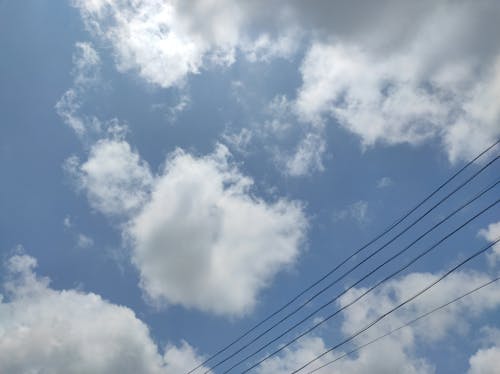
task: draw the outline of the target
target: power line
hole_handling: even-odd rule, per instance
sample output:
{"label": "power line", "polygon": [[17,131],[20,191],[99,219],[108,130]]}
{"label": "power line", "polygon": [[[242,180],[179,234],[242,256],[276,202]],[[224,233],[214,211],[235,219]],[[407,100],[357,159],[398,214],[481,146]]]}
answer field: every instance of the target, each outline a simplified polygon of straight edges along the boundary
{"label": "power line", "polygon": [[306,373],[307,374],[312,374],[328,366],[329,366],[345,357],[350,355],[400,330],[411,325],[424,318],[438,311],[443,309],[452,304],[459,301],[464,298],[494,283],[500,279],[500,277],[497,277],[473,289],[462,295],[451,300],[446,303],[439,306],[403,324],[398,327],[363,344],[359,346],[320,366]]}
{"label": "power line", "polygon": [[[294,338],[274,351],[256,364],[245,370],[241,373],[244,373],[278,353],[302,337],[308,334],[356,302],[382,284],[391,278],[400,273],[441,244],[457,232],[462,229],[475,219],[500,202],[500,199],[497,200],[473,216],[439,240],[426,250],[422,252],[402,267],[374,285],[354,300],[348,304],[343,306]],[[404,248],[371,271],[362,278],[320,307],[316,309],[307,316],[261,347],[236,363],[224,372],[224,374],[243,363],[263,350],[270,345],[275,342],[306,321],[320,310],[324,308],[332,303],[371,275],[408,249],[412,244]],[[440,224],[458,211],[462,209],[494,186],[498,184],[498,182],[481,192],[473,199],[460,207],[439,223]]]}
{"label": "power line", "polygon": [[446,272],[446,273],[412,296],[380,316],[367,325],[366,326],[336,345],[326,350],[322,353],[299,368],[289,374],[295,374],[302,370],[325,355],[331,352],[355,338],[376,324],[395,311],[417,298],[424,293],[447,277],[452,273],[465,264],[483,253],[500,241],[500,238],[497,239],[481,249],[477,251]]}
{"label": "power line", "polygon": [[[497,181],[470,200],[461,206],[428,230],[407,246],[391,257],[341,293],[309,314],[284,332],[267,343],[258,350],[247,356],[234,365],[225,372],[227,372],[255,355],[300,325],[332,303],[344,294],[367,278],[382,267],[402,254],[429,233],[453,216],[499,184],[500,181]],[[484,212],[485,210],[478,214],[447,236],[446,237],[447,238],[466,225],[471,221]],[[417,259],[421,257],[433,249],[445,239],[443,239],[433,246],[430,250],[426,251],[420,256]],[[486,210],[492,207],[490,205]],[[494,206],[498,201],[493,204]],[[416,261],[415,259],[412,263]],[[403,270],[402,268],[399,272]]]}
{"label": "power line", "polygon": [[[261,333],[253,338],[231,354],[215,364],[203,373],[208,373],[215,368],[226,362],[251,345],[286,320],[300,311],[312,301],[332,287],[362,265],[367,261],[379,253],[413,227],[424,218],[445,201],[469,183],[500,158],[500,156],[496,156],[462,183],[436,203],[423,214],[376,250],[320,290],[318,291],[297,307]],[[480,197],[485,193],[497,185],[499,182],[495,183],[474,198],[435,225],[407,247],[400,254],[412,246],[459,211]],[[336,300],[332,300],[324,305],[318,310],[309,315],[294,326],[294,328],[301,324],[317,312],[330,304]],[[241,361],[242,362],[259,352],[255,352],[250,356],[248,356]],[[263,348],[275,341],[273,340]]]}
{"label": "power line", "polygon": [[190,374],[215,358],[243,339],[262,325],[281,312],[296,301],[302,296],[315,287],[320,283],[327,278],[347,262],[369,246],[391,231],[395,227],[405,220],[409,216],[424,204],[443,188],[474,163],[489,151],[495,147],[500,143],[500,139],[497,139],[495,143],[492,144],[481,152],[457,171],[416,205],[384,230],[352,253],[333,268],[300,292],[286,303],[263,319],[225,346],[209,357],[186,374]]}

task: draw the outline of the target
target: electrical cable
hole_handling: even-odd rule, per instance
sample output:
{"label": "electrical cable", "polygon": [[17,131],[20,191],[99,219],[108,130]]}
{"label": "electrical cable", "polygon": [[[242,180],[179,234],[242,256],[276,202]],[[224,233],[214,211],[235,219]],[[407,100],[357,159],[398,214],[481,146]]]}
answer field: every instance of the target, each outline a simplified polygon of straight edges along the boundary
{"label": "electrical cable", "polygon": [[[397,234],[368,256],[345,272],[340,276],[318,291],[297,307],[258,335],[253,338],[231,354],[207,369],[203,374],[206,374],[217,367],[226,362],[251,345],[286,320],[300,311],[312,301],[332,287],[374,256],[380,252],[413,227],[440,205],[478,176],[500,158],[500,156],[496,156],[466,180],[440,200],[419,217]],[[416,243],[419,240],[432,231],[458,211],[456,211],[451,215],[449,215],[446,219],[435,225],[423,235],[421,236],[408,247],[405,250]],[[486,192],[498,184],[498,181],[459,209],[460,210],[481,196]],[[322,309],[335,300],[333,300],[320,308]],[[300,324],[303,322],[311,316],[311,314],[299,323]]]}
{"label": "electrical cable", "polygon": [[498,139],[493,143],[468,162],[422,200],[406,213],[372,239],[356,250],[333,268],[300,292],[286,303],[240,335],[228,344],[206,359],[196,367],[190,370],[187,374],[191,374],[192,373],[224,352],[239,342],[262,325],[285,309],[332,274],[343,265],[366,248],[381,238],[402,222],[409,216],[424,204],[443,188],[469,167],[473,164],[485,154],[495,147],[500,143],[500,139]]}
{"label": "electrical cable", "polygon": [[[348,304],[343,306],[291,340],[270,354],[258,363],[262,362],[275,355],[302,337],[308,334],[318,327],[326,322],[365,296],[379,286],[391,278],[400,273],[407,268],[434,249],[457,232],[462,229],[478,217],[499,203],[500,198],[479,212],[439,240],[426,250],[422,252],[402,267],[374,285]],[[314,311],[305,318],[298,322],[254,352],[242,359],[222,373],[227,373],[252,357],[303,323],[318,311],[339,298],[362,281],[389,262],[404,252],[408,248],[405,248],[392,256],[383,263],[352,285]],[[243,371],[243,373],[247,372],[248,370]],[[481,194],[485,192],[484,190]]]}
{"label": "electrical cable", "polygon": [[427,317],[432,314],[443,309],[452,304],[459,301],[464,298],[494,283],[500,279],[500,277],[498,277],[486,282],[462,295],[451,300],[446,303],[439,306],[403,324],[398,327],[363,344],[358,346],[351,350],[324,364],[306,373],[307,374],[312,374],[328,366],[329,366],[345,357],[346,357],[368,346],[373,344],[382,339],[400,330],[413,324],[422,319]]}
{"label": "electrical cable", "polygon": [[389,315],[415,299],[443,280],[459,268],[468,262],[487,251],[487,250],[500,241],[500,238],[497,239],[481,249],[477,251],[446,272],[446,273],[412,296],[380,316],[358,331],[334,346],[326,350],[321,354],[317,356],[299,368],[289,374],[295,374],[302,370],[322,357],[340,347],[366,331]]}

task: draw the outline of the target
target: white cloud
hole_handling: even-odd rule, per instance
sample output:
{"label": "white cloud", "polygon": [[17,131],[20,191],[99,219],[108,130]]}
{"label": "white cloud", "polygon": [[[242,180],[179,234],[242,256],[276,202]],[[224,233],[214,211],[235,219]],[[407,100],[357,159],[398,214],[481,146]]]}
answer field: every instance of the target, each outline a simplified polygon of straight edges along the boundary
{"label": "white cloud", "polygon": [[75,45],[76,50],[72,57],[73,65],[73,69],[74,85],[80,89],[82,89],[94,84],[99,80],[100,68],[101,62],[100,57],[97,52],[93,47],[91,43],[85,42],[77,42]]}
{"label": "white cloud", "polygon": [[68,229],[72,228],[73,224],[73,223],[70,216],[69,215],[65,216],[65,217],[63,221],[63,224],[66,229]]}
{"label": "white cloud", "polygon": [[210,1],[191,1],[184,4],[180,2],[155,0],[130,2],[115,0],[90,1],[75,0],[74,4],[79,8],[88,28],[112,46],[115,54],[117,66],[120,71],[134,70],[148,82],[164,87],[181,85],[187,75],[198,73],[206,59],[217,64],[231,63],[234,59],[234,48],[238,40],[240,22],[242,14],[238,5],[229,1],[217,3]]}
{"label": "white cloud", "polygon": [[[325,351],[327,348],[323,340],[318,337],[303,338],[292,348],[286,348],[281,356],[274,357],[264,362],[256,368],[258,374],[287,374],[300,367],[306,362],[316,357]],[[333,355],[326,355],[325,357],[319,360],[319,364],[323,364],[334,358]],[[332,371],[320,371],[319,374]]]}
{"label": "white cloud", "polygon": [[155,304],[180,304],[220,314],[239,315],[249,312],[255,305],[258,293],[268,284],[277,272],[293,264],[304,242],[308,223],[300,203],[283,199],[267,202],[253,195],[251,190],[253,181],[239,172],[236,166],[231,163],[228,149],[220,144],[214,153],[203,157],[195,157],[181,150],[174,151],[166,160],[163,172],[156,176],[152,175],[146,162],[121,138],[99,140],[91,149],[88,160],[82,163],[73,157],[68,160],[66,168],[74,178],[79,189],[85,192],[92,207],[102,213],[121,220],[125,236],[132,249],[132,262],[140,271],[141,285],[148,299]]}
{"label": "white cloud", "polygon": [[[281,172],[289,176],[295,177],[306,176],[324,170],[323,157],[326,150],[326,144],[324,132],[324,128],[320,122],[313,125],[306,123],[297,123],[297,118],[294,114],[295,109],[294,104],[287,99],[284,95],[276,95],[266,109],[270,119],[265,121],[264,124],[254,131],[262,140],[271,139],[275,145],[270,147],[274,157],[276,165]],[[297,143],[292,151],[289,149],[292,142]],[[298,126],[301,126],[298,135],[296,130]],[[285,145],[278,145],[281,141]]]}
{"label": "white cloud", "polygon": [[238,49],[250,61],[268,61],[274,58],[289,58],[296,53],[302,33],[292,22],[276,33],[266,19],[259,27],[253,27],[253,23],[268,17],[263,10],[266,6],[265,2],[246,3],[229,0],[216,1],[206,0],[174,1],[146,0],[131,2],[120,0],[73,0],[73,4],[78,8],[88,29],[113,47],[118,71],[135,71],[148,82],[163,87],[182,86],[187,76],[198,73],[205,67],[212,65],[230,65],[235,61]]}
{"label": "white cloud", "polygon": [[150,337],[148,327],[135,316],[134,312],[126,307],[113,304],[103,299],[99,295],[72,290],[55,290],[49,287],[49,279],[37,277],[33,270],[36,265],[36,259],[25,255],[15,255],[7,261],[8,279],[4,284],[5,294],[0,299],[0,371],[5,374],[24,373],[131,373],[172,374],[188,370],[197,365],[201,360],[186,342],[179,347],[167,346],[163,356],[159,352],[157,347]]}
{"label": "white cloud", "polygon": [[389,177],[383,177],[379,179],[376,184],[377,188],[381,189],[384,188],[391,186],[393,184],[393,180]]}
{"label": "white cloud", "polygon": [[169,124],[174,125],[178,121],[178,117],[184,112],[191,106],[191,99],[189,95],[185,92],[179,90],[175,99],[174,103],[170,105],[163,103],[156,103],[151,105],[151,111],[158,111],[164,115]]}
{"label": "white cloud", "polygon": [[[487,36],[500,34],[498,19],[500,8],[495,2],[459,2],[453,5],[446,1],[381,1],[374,5],[356,1],[347,5],[334,1],[320,1],[311,6],[300,1],[246,2],[199,0],[182,1],[142,0],[133,2],[122,0],[73,0],[74,4],[80,11],[88,29],[112,47],[118,69],[122,71],[135,71],[148,82],[163,87],[182,86],[186,77],[212,65],[230,65],[239,53],[252,61],[268,61],[277,57],[291,57],[300,45],[308,43],[310,47],[301,65],[303,84],[294,103],[301,119],[317,123],[327,117],[333,117],[343,126],[361,138],[363,145],[408,143],[413,145],[437,139],[441,142],[451,162],[469,158],[499,136],[500,106],[497,99],[500,86],[500,49],[495,39]],[[64,100],[71,104],[71,94]],[[72,127],[81,127],[77,120]],[[291,171],[296,169],[293,159]]]}
{"label": "white cloud", "polygon": [[[430,374],[436,372],[431,362],[418,354],[420,345],[432,348],[433,344],[453,340],[452,334],[465,334],[468,330],[470,321],[484,313],[500,307],[500,284],[494,284],[425,318],[425,320],[409,326],[377,342],[318,371],[325,374],[346,373],[387,373]],[[341,331],[344,337],[350,336],[383,313],[389,310],[435,280],[440,275],[427,273],[413,273],[390,281],[344,311]],[[356,338],[353,344],[358,346],[371,340],[440,305],[489,280],[487,274],[463,271],[452,274],[437,286]],[[328,347],[323,338],[316,336],[303,338],[278,355],[264,362],[258,369],[259,374],[289,373],[324,352]],[[479,351],[470,359],[471,367],[470,374],[493,373],[498,366],[498,354],[496,346]],[[346,347],[342,347],[325,356],[310,366],[309,371],[343,354]],[[338,303],[343,306],[365,291],[365,288],[358,288],[349,291]],[[496,337],[495,332],[486,333],[483,328],[481,334]],[[342,337],[336,336],[332,344],[341,341]],[[467,289],[463,290],[466,283]]]}
{"label": "white cloud", "polygon": [[73,55],[73,68],[72,72],[73,78],[73,87],[66,91],[56,104],[55,109],[65,124],[72,128],[79,137],[85,137],[88,131],[99,131],[100,127],[99,121],[95,118],[85,118],[79,115],[78,112],[82,104],[82,96],[87,90],[98,82],[100,71],[100,58],[98,54],[90,43],[79,42],[75,44],[75,51]]}
{"label": "white cloud", "polygon": [[359,224],[365,224],[369,221],[368,212],[369,205],[367,201],[360,200],[353,203],[344,209],[335,213],[333,218],[335,222],[341,220],[351,219],[355,221]]}
{"label": "white cloud", "polygon": [[470,367],[468,373],[469,374],[495,374],[500,366],[500,330],[498,329],[487,326],[481,329],[481,333],[485,335],[484,343],[489,346],[480,349],[473,355],[470,357],[469,362]]}
{"label": "white cloud", "polygon": [[141,212],[131,220],[128,232],[133,243],[133,262],[140,271],[142,288],[153,301],[180,304],[220,314],[241,314],[250,311],[255,304],[257,295],[280,269],[294,263],[305,235],[307,223],[300,204],[282,199],[274,203],[268,203],[252,195],[250,190],[253,180],[244,176],[228,161],[229,154],[225,147],[219,146],[214,154],[199,158],[194,157],[180,150],[173,153],[167,160],[163,174],[156,179],[150,199]]}
{"label": "white cloud", "polygon": [[[397,373],[406,374],[430,374],[434,373],[433,367],[423,359],[411,357],[397,339],[388,338],[375,345],[360,352],[358,358],[345,358],[331,365],[317,371],[318,374],[366,373],[375,374]],[[284,353],[277,357],[273,357],[260,365],[257,371],[260,374],[280,374],[290,373],[321,354],[328,348],[322,338],[316,337],[301,339],[293,348],[284,350]],[[323,365],[341,355],[342,352],[328,353],[306,369],[311,370]]]}
{"label": "white cloud", "polygon": [[297,52],[298,46],[298,41],[300,38],[300,32],[296,30],[294,31],[290,31],[278,37],[274,38],[266,33],[261,34],[257,39],[242,46],[243,51],[245,54],[247,59],[252,62],[261,61],[267,62],[276,58],[290,58]]}
{"label": "white cloud", "polygon": [[326,146],[324,138],[321,134],[316,134],[311,132],[306,135],[299,143],[294,153],[286,159],[285,163],[286,169],[286,173],[291,176],[302,176],[311,174],[317,171],[323,171],[324,169],[322,157],[326,149]]}
{"label": "white cloud", "polygon": [[500,47],[489,38],[483,36],[493,29],[498,29],[498,22],[494,21],[500,14],[500,8],[491,2],[479,3],[462,3],[454,8],[444,2],[424,3],[421,10],[411,17],[413,31],[410,35],[399,29],[397,20],[384,24],[384,30],[396,27],[406,39],[400,43],[395,41],[401,36],[393,35],[393,42],[382,47],[384,40],[374,28],[366,41],[363,37],[353,38],[335,38],[335,42],[314,41],[302,63],[301,70],[303,83],[297,94],[296,108],[302,118],[309,121],[319,121],[326,117],[332,117],[344,127],[360,137],[365,148],[379,143],[388,144],[408,143],[415,145],[434,138],[440,140],[451,162],[470,158],[495,140],[500,134],[500,105],[496,99],[500,88]]}
{"label": "white cloud", "polygon": [[361,137],[365,145],[371,145],[381,140],[391,144],[403,142],[418,143],[436,134],[439,124],[447,117],[446,107],[439,105],[437,94],[426,92],[424,88],[419,86],[419,82],[414,81],[411,57],[401,56],[394,58],[386,57],[382,60],[378,61],[357,48],[338,45],[314,44],[303,62],[301,70],[304,82],[299,92],[297,102],[298,110],[303,117],[311,121],[317,121],[323,113],[331,114],[344,126]]}
{"label": "white cloud", "polygon": [[94,245],[94,242],[92,238],[84,234],[81,233],[77,235],[77,245],[79,248],[83,248],[83,249],[91,247]]}
{"label": "white cloud", "polygon": [[[412,332],[404,334],[409,343],[416,337],[424,339],[428,344],[443,338],[451,331],[464,334],[468,328],[468,318],[476,317],[482,312],[500,307],[500,285],[494,284],[450,306],[444,311],[436,313],[426,319],[425,323],[417,324],[407,331]],[[387,310],[408,298],[438,278],[440,274],[422,273],[412,273],[402,277],[388,282],[353,305],[344,313],[343,332],[347,335],[351,334],[361,327],[364,323],[377,317],[382,311]],[[461,271],[453,273],[406,307],[398,311],[372,329],[369,334],[364,335],[364,339],[369,339],[380,333],[397,327],[417,315],[422,314],[440,305],[445,301],[459,296],[465,292],[464,285],[470,290],[489,280],[487,274]],[[348,292],[341,300],[340,304],[345,305],[351,300],[365,291],[365,288],[359,288]]]}
{"label": "white cloud", "polygon": [[469,360],[470,368],[467,374],[494,374],[498,373],[498,368],[500,368],[500,347],[496,346],[485,349],[481,349],[476,352]]}
{"label": "white cloud", "polygon": [[[488,241],[493,242],[500,238],[500,221],[495,223],[490,224],[486,229],[482,229],[479,231],[479,235]],[[492,246],[492,252],[488,254],[488,259],[491,265],[495,265],[500,258],[500,242]]]}
{"label": "white cloud", "polygon": [[247,153],[247,150],[254,136],[254,132],[253,132],[247,128],[242,128],[239,132],[233,133],[226,131],[222,134],[222,138],[229,147],[240,153]]}
{"label": "white cloud", "polygon": [[126,141],[117,138],[113,139],[103,139],[94,144],[91,149],[88,160],[81,164],[74,158],[70,158],[66,163],[66,168],[75,180],[79,189],[84,190],[92,207],[97,210],[107,215],[118,216],[131,214],[139,210],[148,198],[149,190],[153,181],[153,177],[148,166],[130,146]]}
{"label": "white cloud", "polygon": [[80,107],[79,99],[75,90],[74,89],[70,89],[66,91],[56,104],[55,108],[58,114],[67,126],[68,125],[78,136],[83,136],[85,132],[85,124],[83,119],[77,115],[77,112]]}
{"label": "white cloud", "polygon": [[182,94],[179,98],[177,103],[173,106],[169,108],[168,107],[168,111],[167,116],[170,122],[173,123],[176,121],[179,114],[186,110],[186,108],[190,105],[191,101],[189,96],[186,94]]}
{"label": "white cloud", "polygon": [[466,158],[470,158],[481,149],[485,148],[496,140],[500,135],[500,105],[497,99],[500,95],[500,54],[494,64],[472,88],[469,94],[463,104],[463,114],[445,131],[444,140],[451,161]]}

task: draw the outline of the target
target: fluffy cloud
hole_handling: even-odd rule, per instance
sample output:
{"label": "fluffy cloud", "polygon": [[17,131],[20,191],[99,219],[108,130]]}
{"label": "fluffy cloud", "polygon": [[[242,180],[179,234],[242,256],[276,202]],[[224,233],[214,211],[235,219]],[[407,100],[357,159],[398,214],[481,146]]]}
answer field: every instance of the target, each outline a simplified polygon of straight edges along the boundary
{"label": "fluffy cloud", "polygon": [[87,27],[96,35],[112,45],[115,55],[117,66],[120,71],[135,70],[148,82],[164,87],[181,85],[187,75],[198,73],[205,63],[220,65],[231,64],[235,58],[235,49],[240,46],[254,59],[266,59],[271,56],[291,53],[292,44],[289,38],[282,38],[273,43],[266,33],[254,42],[242,42],[239,31],[245,27],[247,6],[233,1],[222,1],[216,2],[207,0],[181,1],[144,0],[133,2],[121,0],[100,0],[96,1],[74,0],[75,6],[79,8]]}
{"label": "fluffy cloud", "polygon": [[481,332],[484,337],[484,347],[478,350],[475,354],[470,357],[469,362],[470,367],[468,373],[469,374],[494,374],[500,366],[500,330],[498,329],[487,326],[481,329]]}
{"label": "fluffy cloud", "polygon": [[496,346],[485,349],[482,349],[477,352],[469,359],[470,367],[468,374],[495,374],[500,366],[500,347]]}
{"label": "fluffy cloud", "polygon": [[[451,334],[462,334],[467,332],[469,321],[484,312],[493,310],[500,307],[500,285],[494,284],[426,318],[424,322],[411,325],[361,350],[355,355],[345,357],[334,364],[318,371],[318,373],[387,373],[430,374],[435,372],[433,365],[425,358],[418,356],[418,348],[420,344],[430,345],[449,338]],[[384,312],[392,308],[435,280],[440,275],[427,273],[412,273],[387,283],[344,311],[341,331],[344,337],[348,337]],[[465,292],[463,284],[468,284],[467,289],[471,289],[489,280],[487,274],[463,271],[455,273],[441,282],[440,284],[356,338],[354,344],[358,346],[383,334]],[[289,373],[324,352],[329,347],[320,336],[314,336],[301,339],[278,356],[270,359],[261,364],[258,370],[259,374]],[[480,350],[470,358],[471,373],[494,373],[498,365],[498,349],[494,346]],[[342,348],[328,354],[310,366],[309,370],[320,366],[343,354]],[[340,301],[339,305],[345,305],[355,297],[364,292],[364,288],[350,290]],[[341,340],[339,336],[333,342]],[[482,330],[482,336],[487,334]]]}
{"label": "fluffy cloud", "polygon": [[[370,293],[358,302],[348,308],[348,311],[344,314],[345,318],[342,329],[345,334],[349,335],[353,333],[368,321],[376,318],[382,311],[387,310],[408,298],[438,278],[440,274],[422,273],[412,273],[408,275],[389,282],[375,292]],[[500,306],[499,284],[494,284],[450,306],[443,312],[437,313],[427,319],[425,324],[417,324],[409,330],[413,333],[406,336],[407,341],[411,342],[415,336],[431,341],[442,339],[449,331],[454,330],[463,333],[467,331],[467,318],[487,310],[491,310]],[[397,327],[413,317],[432,309],[449,299],[460,296],[465,291],[463,285],[466,284],[471,289],[490,280],[486,274],[470,272],[455,272],[403,309],[395,313],[391,314],[391,318],[384,320],[375,328],[371,329],[369,334],[365,334],[363,338],[368,339],[383,332]],[[351,300],[365,291],[363,287],[348,292],[341,300],[340,304],[345,305]]]}
{"label": "fluffy cloud", "polygon": [[284,30],[278,34],[268,28],[252,27],[255,21],[263,25],[271,20],[261,21],[266,3],[258,1],[254,4],[227,0],[217,1],[207,0],[171,1],[155,0],[142,0],[133,2],[124,0],[73,0],[73,4],[79,9],[87,27],[95,35],[111,45],[114,51],[117,67],[121,71],[135,71],[148,82],[162,87],[181,86],[187,76],[199,73],[201,69],[207,66],[231,65],[234,61],[238,50],[251,61],[266,61],[278,57],[288,58],[296,51],[301,32],[292,23],[285,25]]}
{"label": "fluffy cloud", "polygon": [[94,244],[94,242],[92,238],[84,234],[80,233],[77,237],[77,246],[80,248],[88,248],[93,246]]}
{"label": "fluffy cloud", "polygon": [[297,94],[296,110],[303,119],[315,122],[321,121],[326,117],[332,117],[343,126],[361,138],[364,146],[371,146],[377,143],[392,144],[402,143],[419,144],[430,139],[440,139],[451,162],[469,158],[480,150],[493,142],[499,135],[500,106],[497,99],[500,86],[500,47],[484,35],[499,29],[491,14],[500,15],[500,7],[490,2],[462,4],[453,7],[445,2],[422,6],[412,19],[413,34],[407,34],[400,29],[397,21],[390,21],[379,29],[395,27],[405,36],[400,44],[396,39],[401,36],[380,40],[377,31],[367,38],[336,38],[334,42],[317,41],[313,43],[302,62],[301,71],[303,83]]}
{"label": "fluffy cloud", "polygon": [[299,143],[294,153],[285,159],[285,172],[291,176],[301,176],[310,174],[316,171],[323,171],[324,169],[322,157],[326,149],[325,141],[322,135],[310,132]]}
{"label": "fluffy cloud", "polygon": [[376,187],[380,189],[386,188],[392,186],[393,184],[393,180],[389,177],[381,177],[376,183]]}
{"label": "fluffy cloud", "polygon": [[36,259],[25,255],[15,255],[7,261],[7,279],[4,284],[5,294],[0,300],[0,371],[7,374],[22,373],[131,373],[172,374],[188,370],[200,362],[201,358],[196,355],[191,347],[185,343],[179,347],[167,346],[163,357],[149,335],[148,327],[135,316],[134,312],[126,307],[113,304],[92,293],[86,293],[74,290],[55,290],[49,287],[49,279],[37,277],[33,270],[36,265]]}
{"label": "fluffy cloud", "polygon": [[[294,348],[287,348],[281,356],[272,358],[262,363],[256,370],[260,374],[287,374],[302,366],[306,362],[315,358],[327,349],[327,348],[322,338],[315,337],[301,339]],[[322,365],[333,359],[333,355],[330,354],[317,361]]]}
{"label": "fluffy cloud", "polygon": [[[254,126],[251,130],[243,129],[249,134],[247,142],[254,141],[259,141],[264,143],[264,149],[266,149],[272,154],[276,165],[280,171],[286,175],[296,177],[309,175],[324,170],[323,160],[323,156],[327,148],[324,131],[324,126],[321,124],[314,124],[299,122],[294,114],[295,107],[293,102],[290,102],[284,95],[276,95],[267,106],[266,113],[269,117],[264,123]],[[290,145],[295,143],[294,147],[290,150]]]}
{"label": "fluffy cloud", "polygon": [[[410,143],[419,144],[428,140],[440,139],[451,162],[469,158],[499,136],[500,106],[497,99],[500,88],[500,49],[494,38],[487,37],[500,33],[498,22],[500,6],[493,1],[473,2],[459,1],[452,4],[447,1],[381,1],[375,6],[357,0],[346,5],[336,1],[319,1],[311,6],[300,1],[248,2],[198,0],[182,1],[143,0],[132,2],[124,0],[74,0],[89,30],[112,47],[119,71],[135,71],[147,81],[163,87],[181,86],[186,77],[212,65],[231,64],[240,53],[252,61],[266,61],[273,58],[291,56],[300,45],[310,45],[300,68],[303,81],[294,104],[294,110],[301,120],[318,123],[330,117],[361,138],[363,145]],[[287,168],[290,175],[305,175],[305,160],[309,163],[307,170],[321,170],[321,151],[311,152],[311,138],[298,145],[297,153],[289,157]],[[314,142],[320,151],[326,148],[325,144]],[[72,100],[70,91],[62,102]]]}
{"label": "fluffy cloud", "polygon": [[[397,339],[388,338],[385,340],[381,341],[374,346],[361,352],[357,358],[345,358],[337,362],[333,365],[317,370],[318,374],[364,373],[383,374],[390,373],[413,374],[433,374],[434,370],[425,360],[411,357]],[[258,374],[280,374],[290,373],[321,354],[328,348],[322,338],[319,337],[303,338],[297,345],[290,349],[285,349],[281,356],[272,358],[261,364],[257,370]],[[340,355],[341,352],[327,354],[310,366],[308,370],[317,368],[331,361]]]}
{"label": "fluffy cloud", "polygon": [[92,207],[106,215],[122,219],[125,237],[132,248],[132,262],[140,272],[141,286],[150,301],[160,305],[165,303],[178,304],[220,314],[241,315],[251,310],[255,305],[258,293],[267,285],[278,271],[293,264],[300,252],[308,226],[301,203],[282,199],[271,203],[254,196],[251,191],[253,181],[241,174],[229,160],[230,154],[225,146],[218,146],[215,152],[204,157],[195,157],[181,150],[174,151],[167,159],[162,173],[156,176],[152,175],[147,164],[132,150],[127,142],[119,138],[99,140],[91,149],[88,160],[82,163],[71,157],[66,166],[74,178],[79,189],[85,192]]}
{"label": "fluffy cloud", "polygon": [[94,144],[91,149],[88,160],[80,165],[78,159],[70,158],[66,163],[66,168],[76,181],[78,188],[85,191],[92,207],[105,214],[118,216],[131,214],[139,210],[148,198],[149,190],[153,182],[153,177],[148,166],[130,146],[126,141],[119,139],[103,139]]}
{"label": "fluffy cloud", "polygon": [[344,209],[339,211],[335,213],[333,218],[335,222],[341,220],[351,219],[355,221],[359,224],[365,224],[369,221],[368,212],[369,205],[367,201],[360,200],[353,203]]}
{"label": "fluffy cloud", "polygon": [[[485,229],[480,230],[479,235],[488,241],[492,242],[500,238],[500,221],[491,224]],[[500,243],[498,243],[493,246],[493,252],[488,254],[488,258],[491,264],[494,266],[500,257]]]}
{"label": "fluffy cloud", "polygon": [[56,104],[55,109],[65,124],[72,128],[79,137],[84,137],[89,129],[89,125],[94,128],[99,127],[98,121],[93,118],[84,118],[78,115],[82,100],[82,95],[93,85],[98,81],[100,70],[100,58],[98,54],[90,43],[79,42],[75,44],[75,51],[73,55],[73,87],[66,91]]}
{"label": "fluffy cloud", "polygon": [[128,231],[133,244],[133,262],[141,273],[141,285],[152,300],[179,304],[221,314],[241,314],[249,311],[254,305],[258,293],[280,269],[293,263],[298,255],[305,233],[307,223],[300,204],[285,200],[269,203],[251,195],[252,180],[242,175],[228,160],[229,155],[226,148],[219,146],[214,154],[198,158],[179,150],[175,152],[167,159],[163,174],[156,179],[150,199],[141,212],[131,220]]}
{"label": "fluffy cloud", "polygon": [[[156,176],[151,173],[149,166],[125,140],[126,127],[113,120],[105,123],[95,120],[97,131],[91,134],[105,138],[91,142],[88,159],[82,162],[75,156],[69,158],[63,166],[74,181],[77,189],[85,193],[92,208],[120,222],[132,249],[132,260],[140,272],[142,288],[150,301],[160,304],[167,303],[181,304],[220,314],[240,315],[251,310],[261,289],[267,285],[278,271],[294,263],[304,240],[307,223],[301,204],[283,199],[270,203],[256,197],[251,192],[252,180],[244,176],[229,161],[229,154],[226,148],[219,146],[214,154],[197,158],[178,150],[167,158],[163,172]],[[99,60],[89,45],[77,47],[79,57],[75,59],[75,87],[85,86],[91,80],[89,71]],[[87,134],[88,120],[76,116],[77,106],[70,111],[83,127],[76,132],[82,136]],[[90,242],[81,236],[80,246],[89,246]],[[99,2],[86,4],[98,12]],[[80,99],[75,96],[75,104]]]}

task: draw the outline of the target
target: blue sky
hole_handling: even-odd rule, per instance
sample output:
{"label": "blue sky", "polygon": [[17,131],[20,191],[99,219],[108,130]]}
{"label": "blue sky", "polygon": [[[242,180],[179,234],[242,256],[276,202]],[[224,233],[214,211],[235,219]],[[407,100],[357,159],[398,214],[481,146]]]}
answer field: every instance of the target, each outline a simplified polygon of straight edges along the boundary
{"label": "blue sky", "polygon": [[[266,2],[125,0],[0,1],[0,101],[2,116],[0,140],[0,238],[2,291],[0,301],[0,371],[8,373],[46,372],[51,373],[185,373],[277,308],[401,216],[468,161],[500,137],[500,46],[498,42],[500,7],[496,2],[384,1],[375,6],[367,2]],[[497,283],[427,320],[337,363],[323,373],[495,373],[500,361],[500,289]],[[324,326],[255,370],[259,373],[289,373],[422,287],[462,259],[500,235],[498,206],[494,206],[426,257]],[[353,343],[357,345],[498,275],[498,245],[460,270],[427,296],[423,297]],[[495,163],[372,261],[366,263],[304,309],[308,312],[338,293],[480,191],[498,180],[499,165]],[[324,316],[402,265],[499,197],[497,186],[317,317]],[[496,147],[447,188],[449,192],[498,153]]]}

